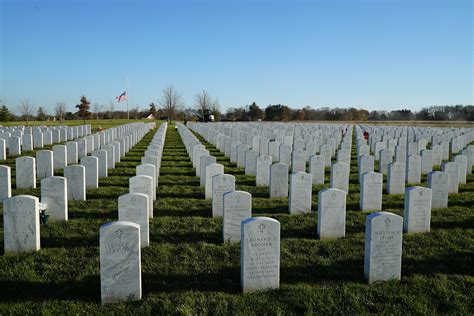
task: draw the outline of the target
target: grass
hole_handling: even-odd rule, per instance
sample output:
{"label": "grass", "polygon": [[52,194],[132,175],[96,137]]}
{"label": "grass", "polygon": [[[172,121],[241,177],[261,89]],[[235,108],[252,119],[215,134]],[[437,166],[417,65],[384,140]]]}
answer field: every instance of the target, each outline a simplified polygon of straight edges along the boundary
{"label": "grass", "polygon": [[[220,163],[225,166],[225,172],[236,176],[236,189],[250,192],[253,196],[253,215],[273,217],[281,222],[281,287],[277,290],[243,295],[240,290],[240,246],[222,243],[221,219],[211,218],[211,202],[204,199],[204,189],[200,187],[185,148],[174,126],[169,126],[165,143],[157,199],[153,218],[150,223],[151,246],[142,250],[142,271],[143,299],[139,302],[100,306],[99,249],[99,225],[117,219],[117,197],[127,192],[129,177],[135,175],[135,168],[155,131],[150,132],[110,173],[109,178],[101,179],[99,189],[87,190],[87,202],[71,202],[69,210],[70,220],[65,223],[52,223],[41,226],[41,252],[0,256],[0,314],[78,314],[231,314],[361,314],[372,313],[395,314],[431,314],[435,313],[470,314],[474,313],[474,212],[474,175],[468,175],[468,184],[460,186],[460,193],[450,195],[449,208],[432,210],[432,232],[426,234],[404,235],[403,244],[402,280],[367,285],[363,278],[364,230],[365,213],[360,211],[355,152],[353,152],[347,210],[346,239],[320,241],[316,237],[317,192],[329,184],[313,186],[312,214],[288,215],[288,199],[268,199],[267,188],[254,187],[254,176],[246,175],[211,145],[201,140]],[[383,195],[384,210],[403,215],[403,195]],[[27,193],[38,195],[38,190],[13,190],[13,194]],[[0,236],[3,241],[3,221]],[[2,243],[0,253],[4,252]]]}

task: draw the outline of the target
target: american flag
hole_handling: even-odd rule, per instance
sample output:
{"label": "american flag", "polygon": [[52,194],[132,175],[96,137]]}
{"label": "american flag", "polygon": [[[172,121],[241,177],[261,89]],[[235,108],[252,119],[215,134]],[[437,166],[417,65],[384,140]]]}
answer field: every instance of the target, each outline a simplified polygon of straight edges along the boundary
{"label": "american flag", "polygon": [[117,102],[119,102],[123,101],[127,99],[126,91],[125,91],[120,95],[115,98],[119,101]]}

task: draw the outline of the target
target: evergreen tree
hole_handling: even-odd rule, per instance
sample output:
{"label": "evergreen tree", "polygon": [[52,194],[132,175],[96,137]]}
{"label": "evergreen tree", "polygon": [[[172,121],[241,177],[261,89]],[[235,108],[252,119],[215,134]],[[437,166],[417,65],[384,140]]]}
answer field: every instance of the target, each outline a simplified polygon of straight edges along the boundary
{"label": "evergreen tree", "polygon": [[76,105],[76,108],[78,108],[78,110],[76,113],[76,115],[84,120],[84,124],[85,124],[85,120],[89,118],[91,116],[91,112],[89,111],[90,107],[90,103],[85,96],[82,96],[80,100],[80,104]]}
{"label": "evergreen tree", "polygon": [[44,111],[43,107],[40,106],[38,109],[37,114],[37,120],[40,121],[46,121],[47,117],[47,113]]}
{"label": "evergreen tree", "polygon": [[11,115],[10,111],[9,110],[6,106],[7,105],[3,105],[0,109],[0,122],[6,122],[10,121]]}
{"label": "evergreen tree", "polygon": [[153,103],[152,103],[148,106],[150,107],[149,112],[149,114],[152,114],[156,119],[156,114],[157,110],[156,109],[156,105]]}

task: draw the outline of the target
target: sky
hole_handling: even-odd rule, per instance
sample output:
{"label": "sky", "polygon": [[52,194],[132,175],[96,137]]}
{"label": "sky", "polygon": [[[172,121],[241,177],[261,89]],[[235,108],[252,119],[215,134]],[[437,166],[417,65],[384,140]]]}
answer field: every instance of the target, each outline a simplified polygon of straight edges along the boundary
{"label": "sky", "polygon": [[[420,109],[432,105],[474,104],[474,64],[473,60],[474,8],[472,0],[240,0],[183,0],[167,1],[137,0],[133,1],[111,0],[0,0],[0,95],[13,112],[25,97],[36,107],[42,106],[52,113],[56,102],[65,102],[71,112],[83,94],[93,103],[108,106],[128,86],[129,106],[144,109],[152,102],[158,103],[164,87],[171,85],[181,94],[187,108],[195,107],[195,94],[204,89],[221,104],[221,111],[255,102],[263,108],[270,104],[284,104],[293,108],[310,107],[353,107],[374,110]],[[115,109],[126,109],[126,101],[115,105]]]}

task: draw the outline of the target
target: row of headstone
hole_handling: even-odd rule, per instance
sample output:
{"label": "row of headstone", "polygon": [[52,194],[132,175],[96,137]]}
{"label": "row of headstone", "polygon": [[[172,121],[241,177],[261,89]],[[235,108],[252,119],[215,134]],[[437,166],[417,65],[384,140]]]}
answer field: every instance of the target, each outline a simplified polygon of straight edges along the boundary
{"label": "row of headstone", "polygon": [[141,248],[148,247],[150,243],[149,232],[149,221],[153,216],[153,203],[156,199],[158,184],[159,173],[167,128],[167,123],[162,123],[158,129],[141,159],[141,164],[136,167],[136,176],[129,178],[129,193],[120,196],[118,200],[118,221],[105,224],[100,227],[100,266],[101,300],[103,304],[140,300],[142,295],[141,274]]}
{"label": "row of headstone", "polygon": [[46,145],[50,145],[73,140],[78,138],[85,137],[91,134],[91,125],[81,125],[79,126],[36,126],[32,127],[28,126],[16,126],[4,127],[0,126],[0,161],[6,159],[8,150],[8,156],[17,156],[21,155],[22,151],[29,151],[42,148]]}
{"label": "row of headstone", "polygon": [[[4,208],[4,232],[5,253],[38,250],[40,249],[39,236],[39,211],[44,209],[47,213],[51,221],[68,221],[68,201],[75,200],[85,200],[86,181],[85,180],[85,167],[81,165],[72,165],[64,167],[64,177],[51,176],[41,179],[41,188],[40,192],[41,200],[37,197],[26,195],[20,195],[11,197],[11,190],[10,167],[6,166],[0,166],[0,200],[3,200]],[[17,157],[17,184],[20,182],[26,183],[35,179],[35,158],[31,157]],[[137,136],[132,139],[130,143],[132,147],[144,136],[149,129],[153,128],[154,124],[150,125],[143,125],[130,130],[130,133]],[[36,184],[36,180],[29,185],[33,186]]]}

